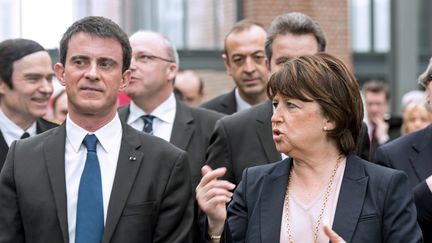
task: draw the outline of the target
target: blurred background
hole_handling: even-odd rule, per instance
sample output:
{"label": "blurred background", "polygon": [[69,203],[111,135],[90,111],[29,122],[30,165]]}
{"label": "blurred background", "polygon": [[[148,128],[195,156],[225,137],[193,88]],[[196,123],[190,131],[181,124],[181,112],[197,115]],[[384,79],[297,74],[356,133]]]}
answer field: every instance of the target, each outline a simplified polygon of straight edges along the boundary
{"label": "blurred background", "polygon": [[99,15],[108,17],[121,25],[128,35],[140,29],[150,29],[164,33],[176,44],[180,55],[180,69],[195,69],[204,80],[207,93],[207,100],[219,94],[230,91],[234,84],[226,73],[221,56],[223,49],[223,38],[234,23],[244,18],[249,18],[260,22],[267,28],[274,17],[285,12],[299,11],[307,14],[319,22],[325,33],[328,43],[327,51],[338,56],[353,68],[360,85],[371,79],[380,79],[390,84],[392,96],[391,113],[400,114],[400,102],[402,95],[411,90],[419,89],[416,80],[419,74],[425,69],[432,52],[432,1],[426,0],[265,0],[89,0],[0,0],[0,40],[19,37],[33,39],[49,49],[54,61],[58,60],[57,50],[59,41],[65,29],[76,20],[89,15]]}

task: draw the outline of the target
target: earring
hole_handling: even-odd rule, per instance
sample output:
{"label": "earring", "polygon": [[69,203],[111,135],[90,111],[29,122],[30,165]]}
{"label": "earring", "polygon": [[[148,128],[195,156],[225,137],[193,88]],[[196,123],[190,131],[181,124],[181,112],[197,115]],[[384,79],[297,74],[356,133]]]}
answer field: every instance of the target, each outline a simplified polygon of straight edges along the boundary
{"label": "earring", "polygon": [[325,131],[329,130],[328,129],[327,126],[324,126],[323,129]]}

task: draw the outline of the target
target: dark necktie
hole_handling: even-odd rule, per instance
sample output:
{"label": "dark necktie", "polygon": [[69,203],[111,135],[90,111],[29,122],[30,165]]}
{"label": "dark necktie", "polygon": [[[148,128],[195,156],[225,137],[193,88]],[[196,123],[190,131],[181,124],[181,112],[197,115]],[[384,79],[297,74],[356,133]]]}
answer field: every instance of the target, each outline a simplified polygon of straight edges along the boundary
{"label": "dark necktie", "polygon": [[156,117],[152,115],[143,115],[141,117],[144,123],[143,131],[148,134],[153,135],[153,119]]}
{"label": "dark necktie", "polygon": [[28,132],[24,132],[21,137],[21,139],[27,138],[30,137],[30,136]]}
{"label": "dark necktie", "polygon": [[96,146],[98,141],[97,137],[93,133],[92,135],[88,134],[84,139],[83,143],[87,149],[87,156],[84,169],[80,181],[78,194],[77,213],[76,224],[75,243],[101,243],[104,229],[104,215],[103,206],[102,187],[100,169],[99,163],[96,150]]}

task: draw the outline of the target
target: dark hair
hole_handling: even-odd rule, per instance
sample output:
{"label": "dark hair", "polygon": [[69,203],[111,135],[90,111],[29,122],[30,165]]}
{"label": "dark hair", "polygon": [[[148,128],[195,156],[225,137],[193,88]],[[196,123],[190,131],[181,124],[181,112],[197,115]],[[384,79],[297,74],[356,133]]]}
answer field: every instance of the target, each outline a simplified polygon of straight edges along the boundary
{"label": "dark hair", "polygon": [[427,86],[432,80],[432,58],[431,58],[428,65],[426,69],[418,78],[418,83],[422,85],[423,87],[427,87]]}
{"label": "dark hair", "polygon": [[226,35],[224,41],[224,51],[225,55],[228,55],[227,45],[226,43],[229,36],[234,33],[238,33],[249,29],[255,26],[262,28],[265,33],[265,30],[262,24],[258,22],[256,22],[250,19],[244,19],[240,21],[234,24],[234,25]]}
{"label": "dark hair", "polygon": [[18,60],[24,57],[33,53],[41,51],[45,51],[45,49],[38,43],[32,40],[27,39],[23,39],[17,38],[19,39],[9,39],[4,41],[0,43],[0,77],[2,81],[6,83],[7,86],[11,89],[13,89],[12,77],[13,71],[13,63]]}
{"label": "dark hair", "polygon": [[60,42],[60,62],[65,66],[69,42],[73,35],[80,33],[85,33],[94,36],[104,38],[111,38],[116,39],[120,43],[122,47],[123,57],[123,61],[122,72],[126,71],[130,65],[132,52],[128,37],[120,27],[120,26],[111,20],[107,18],[98,16],[89,16],[77,21],[70,26],[64,34]]}
{"label": "dark hair", "polygon": [[293,59],[284,64],[281,69],[272,75],[267,86],[267,93],[271,100],[278,94],[282,96],[301,100],[305,102],[309,102],[316,101],[319,105],[324,116],[335,123],[335,129],[327,131],[327,136],[336,142],[341,152],[347,155],[355,150],[363,120],[363,106],[358,84],[354,76],[340,59],[325,53],[318,53],[310,56],[305,56]]}
{"label": "dark hair", "polygon": [[369,81],[368,81],[363,85],[362,90],[363,94],[367,93],[365,92],[380,93],[385,93],[385,97],[388,102],[390,99],[390,90],[388,84],[385,83],[385,82],[377,80],[371,80]]}
{"label": "dark hair", "polygon": [[268,34],[267,39],[265,45],[265,50],[267,58],[271,61],[272,55],[272,44],[274,39],[279,35],[284,35],[288,33],[297,35],[301,35],[312,34],[316,39],[318,46],[318,52],[324,52],[326,47],[326,41],[325,36],[320,26],[313,19],[306,15],[302,13],[296,12],[291,12],[276,17],[272,22],[268,30]]}

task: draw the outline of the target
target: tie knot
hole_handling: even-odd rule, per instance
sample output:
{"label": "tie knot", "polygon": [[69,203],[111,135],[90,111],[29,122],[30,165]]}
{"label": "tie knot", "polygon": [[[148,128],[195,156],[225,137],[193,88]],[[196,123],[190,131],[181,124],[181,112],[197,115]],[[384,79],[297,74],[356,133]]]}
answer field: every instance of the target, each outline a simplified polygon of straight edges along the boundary
{"label": "tie knot", "polygon": [[142,115],[141,117],[145,123],[152,123],[154,118],[156,117],[152,115]]}
{"label": "tie knot", "polygon": [[93,134],[87,134],[84,139],[83,142],[83,143],[86,147],[88,151],[91,151],[96,152],[96,146],[98,141],[97,137]]}
{"label": "tie knot", "polygon": [[21,137],[21,139],[27,138],[30,137],[30,136],[28,132],[24,132]]}
{"label": "tie knot", "polygon": [[144,123],[143,131],[146,133],[153,135],[153,119],[156,117],[152,115],[143,115],[141,117]]}

